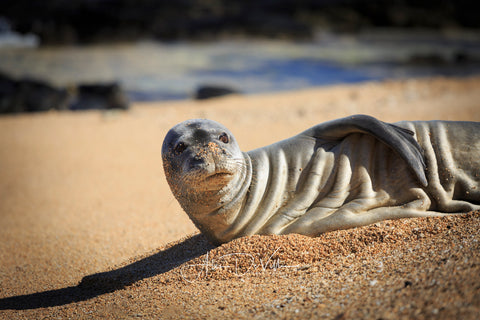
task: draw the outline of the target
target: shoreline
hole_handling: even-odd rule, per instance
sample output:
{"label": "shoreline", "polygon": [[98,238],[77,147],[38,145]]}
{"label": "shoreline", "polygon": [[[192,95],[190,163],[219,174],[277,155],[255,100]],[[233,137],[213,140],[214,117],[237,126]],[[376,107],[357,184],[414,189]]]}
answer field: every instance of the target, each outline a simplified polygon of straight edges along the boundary
{"label": "shoreline", "polygon": [[389,30],[387,38],[385,31],[372,32],[365,31],[355,35],[346,35],[324,32],[314,40],[305,42],[294,42],[282,40],[228,39],[212,42],[172,42],[166,43],[142,41],[119,45],[106,45],[53,47],[0,49],[0,72],[14,80],[36,80],[60,90],[74,91],[77,86],[118,84],[131,101],[141,101],[184,98],[195,95],[200,87],[216,85],[247,94],[256,93],[274,92],[333,84],[358,83],[375,80],[441,76],[474,76],[480,74],[480,33],[460,33],[441,31],[430,33],[420,30],[404,33]]}

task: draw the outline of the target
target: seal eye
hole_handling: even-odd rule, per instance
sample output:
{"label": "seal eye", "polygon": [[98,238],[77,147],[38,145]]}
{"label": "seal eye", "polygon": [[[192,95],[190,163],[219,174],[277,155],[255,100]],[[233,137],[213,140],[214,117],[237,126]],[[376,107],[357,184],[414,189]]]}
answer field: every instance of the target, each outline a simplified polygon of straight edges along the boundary
{"label": "seal eye", "polygon": [[227,134],[225,132],[223,133],[219,136],[219,140],[226,144],[229,142],[229,138]]}
{"label": "seal eye", "polygon": [[174,152],[178,154],[181,154],[187,147],[183,142],[179,142],[174,148]]}

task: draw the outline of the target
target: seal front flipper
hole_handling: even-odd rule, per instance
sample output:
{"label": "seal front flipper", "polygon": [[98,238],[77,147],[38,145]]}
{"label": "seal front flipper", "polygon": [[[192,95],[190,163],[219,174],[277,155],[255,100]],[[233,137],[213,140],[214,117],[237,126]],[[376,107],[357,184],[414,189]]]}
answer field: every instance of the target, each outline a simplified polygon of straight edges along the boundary
{"label": "seal front flipper", "polygon": [[372,135],[393,149],[399,156],[405,160],[423,186],[428,186],[425,172],[426,166],[425,164],[423,150],[414,137],[414,133],[411,131],[392,124],[385,123],[373,117],[365,115],[356,115],[326,122],[315,126],[303,132],[302,135],[310,136],[317,139],[332,140],[340,140],[353,133],[363,133]]}

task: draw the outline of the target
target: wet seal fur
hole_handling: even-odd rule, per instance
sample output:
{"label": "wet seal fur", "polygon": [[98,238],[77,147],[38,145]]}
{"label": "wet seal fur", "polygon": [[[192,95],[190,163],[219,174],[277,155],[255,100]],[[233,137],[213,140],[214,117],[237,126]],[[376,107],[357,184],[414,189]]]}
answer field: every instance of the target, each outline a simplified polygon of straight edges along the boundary
{"label": "wet seal fur", "polygon": [[419,121],[388,124],[366,115],[356,115],[319,124],[291,138],[248,152],[242,152],[231,132],[222,125],[212,120],[196,119],[185,121],[175,126],[167,133],[162,148],[162,157],[166,178],[175,197],[197,227],[215,244],[224,243],[238,237],[255,234],[280,234],[297,233],[313,237],[329,231],[366,225],[389,219],[429,216],[439,216],[450,213],[461,213],[480,209],[480,122]]}

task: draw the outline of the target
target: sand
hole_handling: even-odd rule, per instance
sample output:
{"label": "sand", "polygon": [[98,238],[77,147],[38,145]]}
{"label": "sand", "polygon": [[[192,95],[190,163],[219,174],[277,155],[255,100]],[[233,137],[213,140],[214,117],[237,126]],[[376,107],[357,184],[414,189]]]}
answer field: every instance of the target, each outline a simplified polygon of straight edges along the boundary
{"label": "sand", "polygon": [[427,218],[387,221],[366,227],[329,233],[317,238],[298,236],[257,236],[238,239],[216,248],[197,232],[168,189],[161,163],[161,143],[169,127],[188,118],[210,118],[225,124],[235,135],[242,149],[249,150],[293,135],[317,123],[357,113],[371,114],[385,121],[442,119],[480,121],[480,77],[462,79],[437,78],[348,85],[256,96],[233,96],[200,102],[188,101],[136,104],[129,112],[53,112],[0,117],[0,319],[135,318],[161,319],[178,318],[320,318],[343,319],[451,318],[474,319],[480,314],[480,212],[442,218]]}

